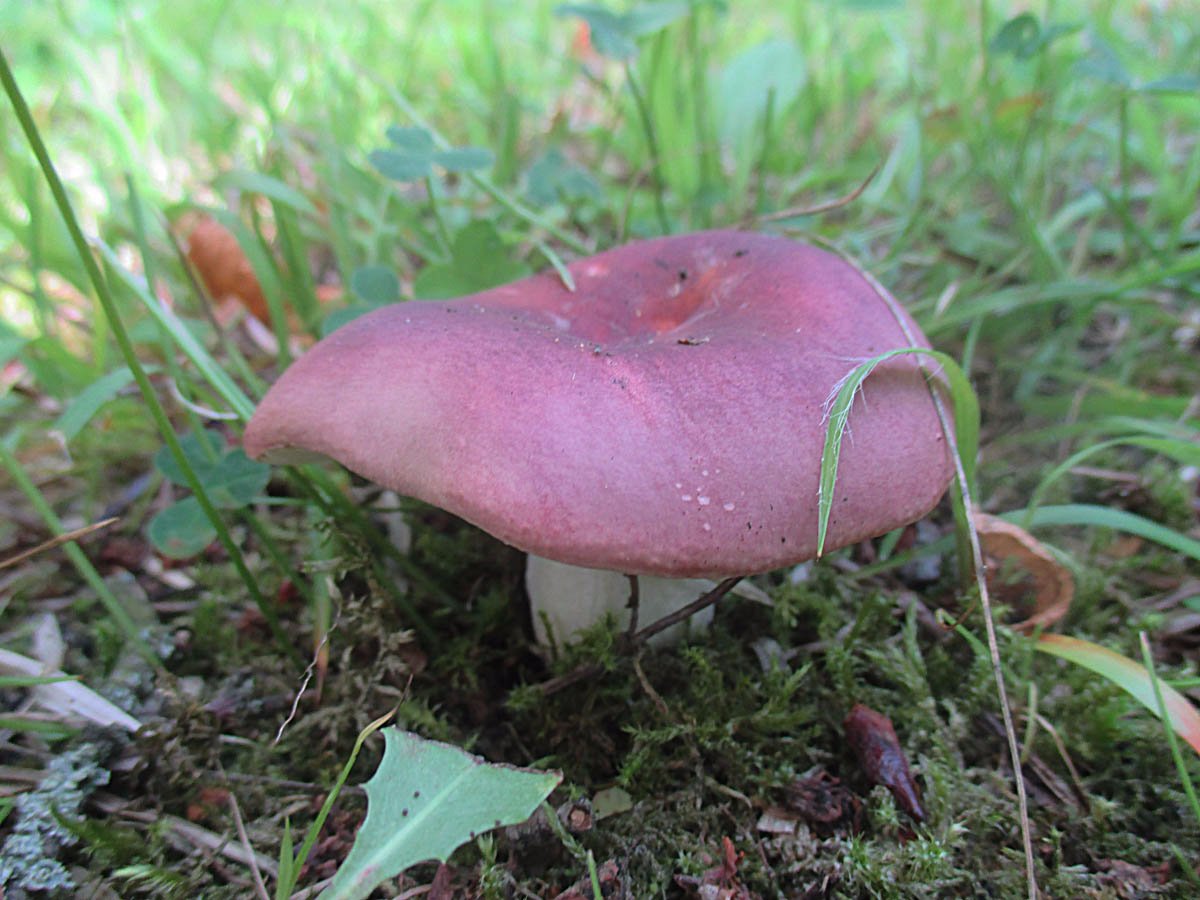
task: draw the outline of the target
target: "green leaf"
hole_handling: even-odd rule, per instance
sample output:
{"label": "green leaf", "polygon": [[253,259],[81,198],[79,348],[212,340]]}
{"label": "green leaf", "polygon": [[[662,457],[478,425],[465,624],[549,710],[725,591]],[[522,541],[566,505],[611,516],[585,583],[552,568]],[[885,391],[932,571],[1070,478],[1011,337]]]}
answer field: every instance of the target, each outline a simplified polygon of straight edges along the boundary
{"label": "green leaf", "polygon": [[388,179],[404,182],[418,180],[432,176],[434,163],[449,172],[470,172],[488,168],[494,164],[494,154],[486,148],[472,147],[454,147],[438,150],[429,131],[423,128],[392,126],[386,132],[393,149],[378,150],[371,153],[369,159],[373,166]]}
{"label": "green leaf", "polygon": [[1200,446],[1186,439],[1171,437],[1144,437],[1137,435],[1129,435],[1093,443],[1073,454],[1046,474],[1031,494],[1026,507],[1028,517],[1040,506],[1041,500],[1051,485],[1090,457],[1117,446],[1132,446],[1144,448],[1169,457],[1183,465],[1200,466]]}
{"label": "green leaf", "polygon": [[622,16],[625,30],[634,37],[644,37],[657,33],[685,16],[690,12],[692,4],[683,0],[658,0],[637,5]]}
{"label": "green leaf", "polygon": [[1026,11],[1010,19],[1002,25],[990,42],[989,49],[994,53],[1011,55],[1018,59],[1028,59],[1035,55],[1042,47],[1041,36],[1041,26],[1036,16]]}
{"label": "green leaf", "polygon": [[[126,367],[121,367],[94,381],[73,399],[51,427],[52,431],[59,432],[67,442],[72,441],[107,402],[114,397],[133,380],[133,373]],[[155,371],[157,367],[147,366],[146,370],[148,374]]]}
{"label": "green leaf", "polygon": [[683,0],[660,0],[639,5],[624,13],[617,13],[603,6],[588,4],[566,4],[555,7],[555,15],[581,18],[588,26],[592,45],[599,54],[615,60],[631,60],[637,53],[636,39],[654,34],[688,14],[692,6]]}
{"label": "green leaf", "polygon": [[720,111],[718,126],[724,139],[738,144],[759,133],[760,123],[767,110],[768,102],[772,102],[776,117],[792,105],[799,96],[807,80],[804,58],[798,46],[789,39],[777,38],[762,42],[738,54],[723,69],[718,80],[716,100]]}
{"label": "green leaf", "polygon": [[285,817],[278,862],[278,873],[276,885],[275,900],[287,900],[294,888],[297,877],[293,854],[293,842],[290,825],[290,819]]}
{"label": "green leaf", "polygon": [[[179,445],[197,477],[202,482],[226,450],[226,441],[216,432],[206,431],[202,436],[189,432],[179,437]],[[169,448],[162,446],[154,456],[154,467],[172,484],[187,488],[187,480]]]}
{"label": "green leaf", "polygon": [[289,207],[298,212],[315,216],[317,211],[312,202],[299,191],[280,180],[260,172],[239,169],[223,173],[214,180],[214,186],[222,190],[232,188],[245,193],[251,193],[260,195]]}
{"label": "green leaf", "polygon": [[435,143],[431,134],[427,129],[413,126],[393,126],[387,128],[386,135],[391,144],[398,149],[409,153],[429,156],[434,152]]}
{"label": "green leaf", "polygon": [[491,764],[454,746],[425,740],[394,727],[384,730],[385,752],[378,769],[365,786],[369,809],[350,853],[322,898],[329,900],[359,900],[368,896],[379,883],[424,860],[446,861],[456,848],[492,828],[524,822],[561,781],[561,772],[544,772]]}
{"label": "green leaf", "polygon": [[368,158],[372,165],[385,177],[392,180],[402,182],[415,181],[428,177],[432,174],[431,155],[400,150],[377,150],[371,152]]}
{"label": "green leaf", "polygon": [[539,205],[586,200],[598,201],[603,199],[603,192],[598,184],[587,171],[567,159],[559,148],[550,148],[530,166],[526,176],[528,197]]}
{"label": "green leaf", "polygon": [[1138,91],[1142,93],[1190,94],[1200,92],[1200,76],[1188,74],[1175,74],[1156,79],[1139,86]]}
{"label": "green leaf", "polygon": [[559,16],[581,18],[589,28],[591,44],[600,55],[616,60],[632,59],[637,53],[637,46],[632,35],[627,32],[623,17],[603,7],[591,5],[564,4],[555,8],[554,13]]}
{"label": "green leaf", "polygon": [[432,157],[433,162],[449,172],[467,172],[489,168],[496,162],[493,152],[485,148],[473,147],[458,147],[436,152]]}
{"label": "green leaf", "polygon": [[1090,55],[1077,64],[1077,69],[1080,73],[1128,90],[1133,87],[1133,81],[1128,71],[1117,55],[1114,49],[1106,42],[1098,38],[1093,38],[1093,45]]}
{"label": "green leaf", "polygon": [[[1085,640],[1057,634],[1041,635],[1035,646],[1038,650],[1067,660],[1095,672],[1132,695],[1139,702],[1157,716],[1160,711],[1154,693],[1154,684],[1147,669],[1133,660],[1106,648]],[[1169,721],[1174,731],[1200,755],[1200,713],[1187,699],[1159,679],[1158,685],[1161,692]]]}
{"label": "green leaf", "polygon": [[0,367],[5,364],[17,355],[29,339],[12,329],[2,321],[0,321]]}
{"label": "green leaf", "polygon": [[382,305],[356,303],[331,312],[322,322],[320,332],[322,337],[326,336],[361,316],[382,308]]}
{"label": "green leaf", "polygon": [[147,528],[147,533],[154,547],[165,556],[179,559],[191,557],[203,551],[217,536],[216,531],[195,497],[189,497],[163,509],[153,517]]}
{"label": "green leaf", "polygon": [[390,267],[381,265],[371,265],[358,268],[351,274],[350,287],[353,294],[366,303],[373,305],[381,305],[393,303],[401,300],[399,278]]}
{"label": "green leaf", "polygon": [[1196,540],[1167,527],[1127,511],[1101,506],[1081,504],[1041,507],[1035,510],[1031,518],[1024,509],[1003,514],[1001,518],[1014,523],[1023,524],[1030,528],[1060,525],[1078,525],[1109,528],[1137,535],[1189,556],[1196,561],[1200,561],[1200,540]]}
{"label": "green leaf", "polygon": [[467,295],[513,281],[529,274],[531,269],[524,263],[512,258],[512,250],[504,244],[492,223],[486,220],[478,220],[470,223],[456,234],[451,250],[451,260],[447,263],[428,266],[418,275],[413,285],[416,296],[422,299],[443,299]]}
{"label": "green leaf", "polygon": [[113,249],[98,239],[95,243],[101,254],[121,281],[139,298],[149,313],[168,334],[198,370],[208,385],[214,389],[237,414],[242,422],[248,421],[255,409],[255,405],[173,310],[169,308],[151,294],[143,278],[132,273],[123,265]]}
{"label": "green leaf", "polygon": [[246,506],[263,493],[270,476],[270,465],[249,459],[241,449],[237,448],[224,455],[210,471],[207,478],[202,479],[214,505],[219,508],[233,509]]}
{"label": "green leaf", "polygon": [[[228,449],[222,437],[212,432],[205,432],[203,436],[192,433],[180,437],[180,446],[190,465],[216,507],[230,509],[245,506],[263,493],[270,475],[270,465],[250,460],[240,448]],[[174,484],[187,486],[186,478],[167,447],[162,447],[155,456],[155,467]]]}
{"label": "green leaf", "polygon": [[[215,432],[207,431],[201,436],[191,432],[179,438],[180,447],[201,483],[206,483],[207,477],[226,450],[226,444],[223,438]],[[160,473],[174,484],[186,487],[188,482],[167,446],[163,446],[156,454],[154,460],[155,467]]]}

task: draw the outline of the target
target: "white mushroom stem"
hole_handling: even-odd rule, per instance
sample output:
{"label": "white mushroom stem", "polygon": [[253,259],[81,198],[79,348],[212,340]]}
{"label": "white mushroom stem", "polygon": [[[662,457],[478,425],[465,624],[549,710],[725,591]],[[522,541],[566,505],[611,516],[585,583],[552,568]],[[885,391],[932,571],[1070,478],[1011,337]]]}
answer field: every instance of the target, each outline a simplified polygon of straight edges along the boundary
{"label": "white mushroom stem", "polygon": [[[567,565],[530,554],[527,559],[526,580],[536,640],[540,646],[547,648],[576,641],[579,632],[588,628],[610,615],[620,629],[627,627],[629,618],[630,583],[628,577],[618,572]],[[682,608],[713,588],[716,582],[705,579],[677,579],[648,576],[639,576],[638,627],[642,628]],[[651,639],[652,644],[672,644],[684,639],[692,630],[703,631],[712,619],[714,609],[710,606]],[[770,599],[762,590],[743,580],[731,592],[770,606]]]}

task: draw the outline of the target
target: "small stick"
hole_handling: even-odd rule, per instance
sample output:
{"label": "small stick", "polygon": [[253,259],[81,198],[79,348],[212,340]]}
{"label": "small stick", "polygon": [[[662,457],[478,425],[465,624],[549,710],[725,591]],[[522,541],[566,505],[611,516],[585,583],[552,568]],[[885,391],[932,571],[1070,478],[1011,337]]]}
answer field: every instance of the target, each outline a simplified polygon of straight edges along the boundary
{"label": "small stick", "polygon": [[[724,580],[693,602],[639,630],[626,634],[615,650],[619,656],[632,656],[651,638],[674,625],[687,619],[717,602],[732,590],[745,576],[735,576]],[[543,695],[548,696],[578,682],[603,673],[604,667],[596,663],[586,663],[567,673],[540,683],[537,688]]]}
{"label": "small stick", "polygon": [[232,815],[239,840],[246,852],[248,863],[258,896],[263,900],[271,900],[261,873],[257,864],[256,856],[248,836],[235,795],[231,790],[227,795],[229,807]]}
{"label": "small stick", "polygon": [[726,595],[741,581],[744,576],[735,576],[724,580],[693,602],[660,619],[633,635],[634,646],[641,645],[654,636],[714,604]]}
{"label": "small stick", "polygon": [[661,696],[650,683],[640,663],[641,657],[640,653],[633,657],[632,664],[636,675],[644,691],[650,698],[664,718],[670,718],[670,710],[666,703]]}
{"label": "small stick", "polygon": [[113,517],[60,534],[29,549],[21,552],[0,562],[0,569],[7,568],[18,564],[32,557],[68,542],[77,540],[110,526],[120,520],[118,517]]}
{"label": "small stick", "polygon": [[857,200],[872,182],[882,167],[882,164],[877,164],[862,183],[849,193],[839,198],[812,206],[799,206],[787,208],[771,213],[748,217],[744,224],[759,224],[778,221],[831,211],[847,205]]}

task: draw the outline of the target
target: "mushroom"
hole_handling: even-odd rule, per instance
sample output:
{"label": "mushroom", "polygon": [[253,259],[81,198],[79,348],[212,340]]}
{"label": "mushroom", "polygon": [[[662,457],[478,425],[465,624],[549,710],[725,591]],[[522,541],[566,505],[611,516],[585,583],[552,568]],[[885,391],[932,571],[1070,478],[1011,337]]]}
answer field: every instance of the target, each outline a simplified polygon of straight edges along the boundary
{"label": "mushroom", "polygon": [[[551,272],[451,301],[399,303],[358,318],[322,340],[287,370],[266,395],[245,431],[245,451],[252,457],[284,462],[314,453],[330,457],[373,482],[448,510],[517,548],[561,563],[627,575],[714,579],[758,573],[813,558],[817,548],[819,475],[829,397],[856,364],[924,337],[905,312],[853,266],[828,252],[781,237],[733,231],[711,231],[635,242],[570,264],[574,292]],[[924,516],[938,503],[954,471],[926,374],[914,357],[901,355],[881,363],[865,381],[843,444],[825,548],[830,551],[888,531]],[[540,608],[570,607],[576,600],[559,581],[534,574],[528,578],[537,623]],[[556,637],[567,638],[577,623],[549,614]],[[536,594],[549,581],[553,596]]]}

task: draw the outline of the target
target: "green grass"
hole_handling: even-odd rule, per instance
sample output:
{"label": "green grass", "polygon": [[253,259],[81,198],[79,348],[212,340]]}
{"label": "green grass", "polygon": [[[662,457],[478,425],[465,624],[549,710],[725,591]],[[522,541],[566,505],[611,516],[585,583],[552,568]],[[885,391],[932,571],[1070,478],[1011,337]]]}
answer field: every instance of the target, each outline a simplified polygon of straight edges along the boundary
{"label": "green grass", "polygon": [[[484,286],[641,236],[739,224],[844,196],[879,171],[853,203],[762,227],[829,244],[861,263],[911,310],[937,349],[960,362],[982,409],[978,462],[964,459],[976,505],[1027,525],[1076,571],[1077,599],[1058,629],[1142,661],[1144,630],[1159,679],[1196,684],[1196,632],[1176,629],[1198,575],[1196,477],[1200,383],[1200,31],[1187,5],[1049,1],[1022,18],[1000,3],[653,3],[620,20],[583,9],[605,61],[573,46],[581,18],[547,2],[122,4],[78,1],[0,6],[0,45],[32,113],[24,124],[6,103],[0,140],[0,558],[117,510],[117,530],[2,570],[4,645],[29,655],[37,616],[52,609],[67,646],[63,668],[153,722],[130,746],[140,763],[106,787],[153,817],[186,816],[208,786],[235,791],[256,850],[278,859],[285,827],[307,828],[365,726],[399,702],[398,724],[503,762],[563,768],[566,798],[620,786],[637,810],[603,819],[572,848],[511,846],[516,866],[503,868],[505,836],[455,856],[458,889],[545,896],[597,873],[579,859],[620,860],[640,896],[684,896],[672,879],[712,869],[727,835],[744,854],[737,875],[758,896],[795,896],[828,876],[841,896],[958,896],[982,883],[997,896],[1025,895],[1013,782],[990,718],[1000,712],[983,644],[922,629],[919,604],[961,615],[973,602],[955,577],[950,540],[928,548],[942,570],[913,593],[897,573],[921,548],[873,560],[852,549],[816,565],[808,582],[763,576],[775,607],[724,606],[712,634],[686,648],[646,654],[640,680],[600,631],[549,667],[530,651],[517,554],[435,510],[401,500],[414,540],[404,553],[383,532],[384,499],[342,473],[305,466],[258,473],[196,435],[236,439],[266,385],[291,358],[288,336],[318,337],[338,310]],[[1046,656],[1002,625],[998,643],[1018,733],[1067,790],[1027,772],[1038,884],[1052,896],[1112,895],[1111,859],[1164,873],[1167,895],[1192,894],[1200,833],[1185,786],[1200,764],[1115,685]],[[162,827],[131,816],[110,823],[86,805],[82,843],[61,850],[98,882],[119,877],[149,895],[245,896],[243,887],[188,858]],[[180,250],[180,223],[206,210],[234,231],[261,284],[278,350],[220,323]],[[922,783],[930,821],[913,829],[883,790],[872,790],[843,745],[841,720],[856,701],[889,713]],[[755,824],[795,777],[822,765],[863,798],[863,830],[766,835]],[[330,813],[299,885],[310,884],[347,852],[363,801],[348,791]],[[184,527],[219,543],[161,573],[149,523],[175,505]],[[10,725],[3,764],[40,768],[71,733]],[[527,686],[589,660],[608,674],[541,701]],[[412,151],[426,161],[409,182],[384,178],[375,151]],[[318,644],[316,678],[278,744],[273,740]],[[750,646],[770,639],[792,657],[785,671],[764,672]],[[1081,776],[1077,786],[1046,728],[1026,728],[1031,695]],[[57,196],[20,125],[44,142],[66,192]],[[223,805],[197,821],[219,835],[231,828]],[[364,780],[380,749],[367,741],[351,782]],[[955,530],[949,507],[933,517],[943,537]],[[68,199],[81,231],[58,212]],[[408,887],[434,877],[418,866]]]}

